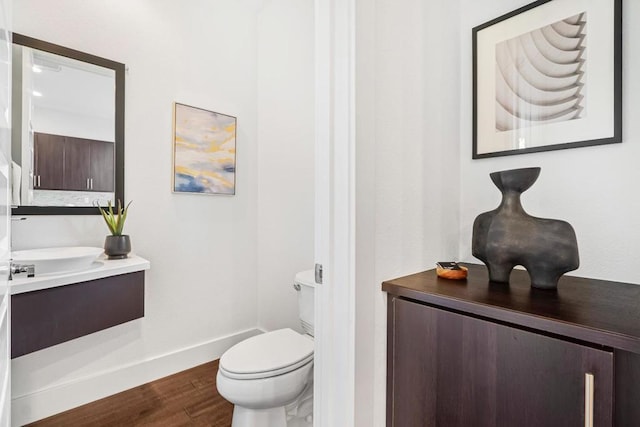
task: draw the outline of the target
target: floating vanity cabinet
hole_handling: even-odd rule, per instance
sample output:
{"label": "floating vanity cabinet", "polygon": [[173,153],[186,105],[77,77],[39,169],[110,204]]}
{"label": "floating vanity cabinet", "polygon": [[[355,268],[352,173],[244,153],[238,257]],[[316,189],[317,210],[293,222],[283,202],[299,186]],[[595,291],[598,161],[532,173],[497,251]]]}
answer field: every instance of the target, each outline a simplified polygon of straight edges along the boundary
{"label": "floating vanity cabinet", "polygon": [[35,171],[34,188],[41,189],[79,191],[91,191],[110,192],[114,191],[114,144],[109,142],[80,138],[40,133],[34,133]]}
{"label": "floating vanity cabinet", "polygon": [[639,426],[640,420],[640,286],[606,281],[564,276],[560,281],[557,291],[532,289],[525,271],[513,271],[510,285],[490,284],[485,266],[469,265],[468,281],[453,281],[437,278],[434,270],[384,282],[383,289],[389,294],[388,305],[387,425],[391,427],[438,426],[452,427],[461,426]]}
{"label": "floating vanity cabinet", "polygon": [[[13,294],[11,298],[11,357],[14,358],[139,318],[144,317],[144,270],[116,275],[75,283]],[[21,279],[21,285],[29,286],[28,279]]]}

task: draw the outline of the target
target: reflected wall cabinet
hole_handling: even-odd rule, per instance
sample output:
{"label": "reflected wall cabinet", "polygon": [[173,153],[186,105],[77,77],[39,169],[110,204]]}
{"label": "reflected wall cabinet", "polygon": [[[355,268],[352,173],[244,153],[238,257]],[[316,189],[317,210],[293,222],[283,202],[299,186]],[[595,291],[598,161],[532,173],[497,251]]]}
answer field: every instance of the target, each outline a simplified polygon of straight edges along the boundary
{"label": "reflected wall cabinet", "polygon": [[428,426],[623,426],[640,425],[640,286],[636,285],[572,277],[562,277],[557,291],[531,289],[526,271],[513,271],[510,285],[490,284],[485,266],[469,265],[469,278],[463,282],[439,279],[433,270],[385,282],[382,287],[388,294],[388,346],[387,425],[397,427]]}
{"label": "reflected wall cabinet", "polygon": [[48,190],[86,191],[114,192],[114,144],[110,142],[41,133],[34,133],[34,188]]}
{"label": "reflected wall cabinet", "polygon": [[64,152],[63,150],[64,142],[64,137],[54,135],[34,133],[34,161],[35,165],[34,172],[34,188],[54,190],[63,189],[63,184]]}

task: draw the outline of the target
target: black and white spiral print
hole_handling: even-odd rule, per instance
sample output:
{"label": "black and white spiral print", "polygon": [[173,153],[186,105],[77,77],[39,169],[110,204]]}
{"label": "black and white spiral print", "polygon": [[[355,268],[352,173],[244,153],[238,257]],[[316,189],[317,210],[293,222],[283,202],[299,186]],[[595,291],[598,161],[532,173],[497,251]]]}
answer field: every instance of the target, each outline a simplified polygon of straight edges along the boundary
{"label": "black and white spiral print", "polygon": [[508,131],[543,124],[566,121],[581,118],[584,114],[585,89],[586,33],[586,13],[581,13],[500,43],[496,45],[496,131]]}

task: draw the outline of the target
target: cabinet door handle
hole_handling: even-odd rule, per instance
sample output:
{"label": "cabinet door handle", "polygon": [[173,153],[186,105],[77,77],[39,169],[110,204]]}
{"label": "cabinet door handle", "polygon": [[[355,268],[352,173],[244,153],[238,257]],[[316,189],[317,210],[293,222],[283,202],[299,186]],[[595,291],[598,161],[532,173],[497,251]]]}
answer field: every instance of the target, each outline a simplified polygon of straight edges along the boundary
{"label": "cabinet door handle", "polygon": [[87,189],[91,188],[89,186],[89,178],[87,178],[86,181],[86,187]]}
{"label": "cabinet door handle", "polygon": [[37,176],[35,175],[33,175],[32,182],[33,187],[36,188],[37,186]]}
{"label": "cabinet door handle", "polygon": [[90,178],[90,189],[93,190],[93,178]]}
{"label": "cabinet door handle", "polygon": [[594,407],[594,375],[590,373],[585,373],[585,402],[584,427],[593,427]]}
{"label": "cabinet door handle", "polygon": [[39,187],[41,186],[40,175],[38,175],[37,178],[37,186]]}

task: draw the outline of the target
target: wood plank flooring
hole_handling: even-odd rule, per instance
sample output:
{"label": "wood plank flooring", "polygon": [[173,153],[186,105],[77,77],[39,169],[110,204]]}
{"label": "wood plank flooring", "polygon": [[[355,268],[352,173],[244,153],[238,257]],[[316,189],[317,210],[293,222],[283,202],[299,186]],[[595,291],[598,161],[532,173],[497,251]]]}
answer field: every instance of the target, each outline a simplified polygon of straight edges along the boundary
{"label": "wood plank flooring", "polygon": [[30,424],[29,427],[80,427],[84,426],[109,427],[144,426],[190,426],[229,427],[231,423],[233,406],[219,395],[216,388],[216,376],[218,368],[218,360],[193,368],[82,406]]}

